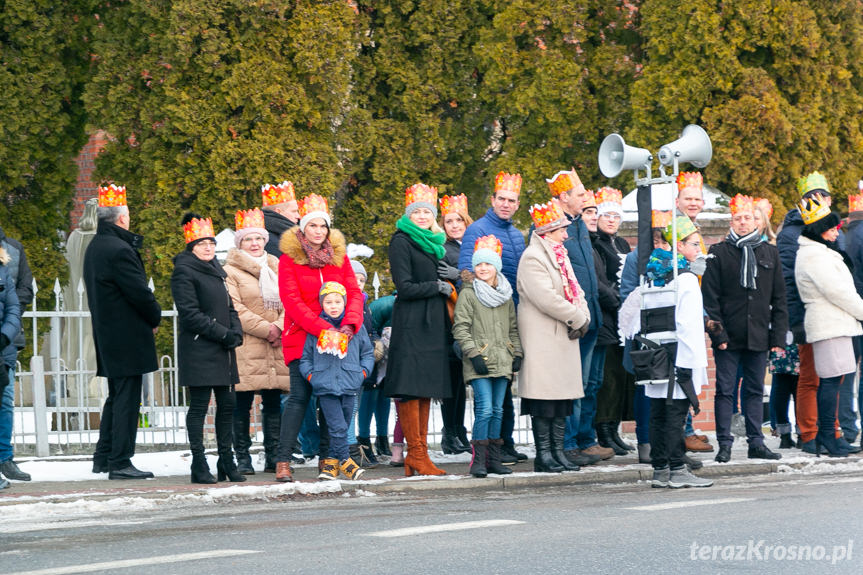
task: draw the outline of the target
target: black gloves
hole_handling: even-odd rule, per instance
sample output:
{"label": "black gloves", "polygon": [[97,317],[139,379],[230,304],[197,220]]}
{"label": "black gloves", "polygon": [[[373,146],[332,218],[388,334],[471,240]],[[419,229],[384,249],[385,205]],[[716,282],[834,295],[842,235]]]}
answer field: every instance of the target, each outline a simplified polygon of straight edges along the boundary
{"label": "black gloves", "polygon": [[440,279],[447,280],[453,282],[457,281],[459,277],[460,272],[457,268],[450,265],[443,261],[439,261],[437,268],[437,272]]}
{"label": "black gloves", "polygon": [[799,323],[790,327],[793,335],[793,342],[796,344],[806,344],[806,336],[803,323]]}
{"label": "black gloves", "polygon": [[512,366],[512,372],[514,373],[520,371],[520,370],[522,366],[523,358],[519,356],[515,356],[513,359]]}
{"label": "black gloves", "polygon": [[448,298],[453,293],[454,289],[452,285],[446,281],[441,280],[437,280],[438,288],[439,293]]}
{"label": "black gloves", "polygon": [[228,349],[233,349],[242,345],[243,341],[243,336],[242,332],[234,330],[228,330],[223,338],[222,342],[224,347]]}
{"label": "black gloves", "polygon": [[0,350],[5,349],[11,342],[9,338],[4,334],[0,334]]}
{"label": "black gloves", "polygon": [[470,360],[475,371],[477,375],[488,375],[489,371],[485,361],[482,356],[478,355],[477,356],[471,357]]}

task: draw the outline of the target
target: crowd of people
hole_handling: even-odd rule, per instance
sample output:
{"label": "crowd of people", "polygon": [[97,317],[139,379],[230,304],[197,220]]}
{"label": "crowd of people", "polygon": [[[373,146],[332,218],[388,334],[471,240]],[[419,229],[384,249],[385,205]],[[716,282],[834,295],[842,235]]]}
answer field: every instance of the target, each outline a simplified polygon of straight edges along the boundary
{"label": "crowd of people", "polygon": [[[298,201],[291,182],[262,187],[262,207],[236,212],[234,243],[223,266],[216,257],[212,219],[190,212],[179,223],[187,246],[175,258],[171,288],[179,319],[178,379],[187,389],[192,483],[240,482],[255,471],[251,455],[250,412],[260,394],[265,470],[281,482],[293,481],[292,463],[318,455],[319,479],[356,478],[384,457],[410,475],[444,475],[428,455],[431,402],[440,401],[443,425],[440,447],[444,453],[472,453],[470,475],[506,474],[527,457],[516,449],[513,436],[517,395],[521,415],[529,416],[536,450],[533,470],[558,474],[635,452],[640,463],[652,465],[654,487],[709,487],[713,482],[691,473],[703,464],[686,452],[714,452],[714,446],[692,426],[707,379],[709,345],[715,362],[716,462],[731,461],[735,421],[741,421],[750,459],[779,459],[781,455],[765,446],[763,401],[766,373],[772,374],[769,420],[781,448],[842,457],[859,452],[854,390],[863,333],[863,193],[851,196],[845,234],[825,177],[816,171],[798,181],[799,201],[774,234],[769,201],[737,194],[730,202],[731,221],[727,236],[707,246],[696,220],[704,207],[702,175],[691,171],[678,175],[674,210],[652,212],[652,250],[640,256],[619,233],[623,212],[621,191],[607,187],[591,193],[572,169],[548,178],[549,200],[529,207],[532,225],[525,235],[512,221],[520,207],[521,175],[499,172],[486,213],[473,221],[464,194],[439,197],[436,188],[419,182],[406,189],[404,213],[394,222],[388,257],[394,293],[371,302],[363,290],[369,275],[361,262],[348,258],[346,238],[334,227],[326,198],[312,193]],[[153,477],[132,464],[143,374],[157,369],[154,336],[162,319],[138,252],[143,237],[131,232],[125,187],[100,187],[97,234],[86,251],[83,274],[92,317],[98,374],[109,380],[92,470],[118,480]],[[31,298],[21,280],[29,274],[22,248],[0,232],[0,347],[10,383],[21,338],[20,310]],[[30,480],[11,459],[11,385],[6,386],[0,415],[0,474],[12,480]],[[205,458],[203,421],[214,397],[218,463],[213,477]],[[636,446],[619,435],[623,421],[635,421]],[[465,425],[468,388],[473,398],[473,425]],[[788,408],[793,396],[797,431],[795,440]],[[391,404],[396,410],[395,429],[389,429]]]}

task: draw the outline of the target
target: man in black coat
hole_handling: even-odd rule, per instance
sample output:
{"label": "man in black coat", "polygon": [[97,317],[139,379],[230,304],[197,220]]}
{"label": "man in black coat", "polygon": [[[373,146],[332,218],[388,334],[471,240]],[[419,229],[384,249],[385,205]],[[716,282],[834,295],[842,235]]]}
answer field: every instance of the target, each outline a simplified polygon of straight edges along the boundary
{"label": "man in black coat", "polygon": [[263,185],[262,190],[263,200],[262,205],[265,221],[265,228],[269,234],[269,238],[265,247],[266,252],[278,258],[283,254],[279,248],[279,241],[283,232],[298,225],[300,218],[297,201],[295,197],[293,183],[286,181],[276,185]]}
{"label": "man in black coat", "polygon": [[715,458],[719,462],[729,462],[733,438],[731,431],[732,406],[735,400],[738,368],[742,369],[743,381],[741,392],[749,448],[748,458],[779,459],[780,455],[771,451],[764,445],[762,432],[764,379],[768,349],[780,351],[784,348],[788,322],[784,280],[777,248],[762,241],[754,222],[752,198],[738,194],[731,202],[731,230],[725,241],[713,245],[708,252],[715,257],[709,261],[702,282],[704,310],[709,319],[720,321],[723,329],[712,335],[716,373],[715,413],[719,450]]}
{"label": "man in black coat", "polygon": [[129,211],[125,203],[125,191],[122,187],[122,200],[103,199],[103,192],[109,188],[100,188],[100,202],[97,233],[85,252],[83,274],[92,321],[94,342],[97,356],[97,375],[108,378],[109,394],[104,406],[100,426],[100,435],[93,458],[93,473],[109,472],[109,479],[130,479],[151,478],[154,474],[136,469],[130,461],[134,454],[143,374],[158,370],[154,336],[161,319],[161,309],[148,285],[148,281],[139,252],[143,238],[129,231]]}

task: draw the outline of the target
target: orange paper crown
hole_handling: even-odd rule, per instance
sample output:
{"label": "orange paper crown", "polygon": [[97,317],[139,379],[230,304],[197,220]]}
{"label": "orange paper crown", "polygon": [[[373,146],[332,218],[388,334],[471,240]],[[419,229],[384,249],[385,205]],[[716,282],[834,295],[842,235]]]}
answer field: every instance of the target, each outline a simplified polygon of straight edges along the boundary
{"label": "orange paper crown", "polygon": [[535,204],[528,209],[536,229],[536,233],[544,233],[567,223],[566,217],[563,211],[557,203],[550,201],[545,204]]}
{"label": "orange paper crown", "polygon": [[584,202],[582,206],[582,210],[593,207],[596,208],[597,206],[597,201],[594,194],[591,190],[587,190],[587,192],[584,196]]}
{"label": "orange paper crown", "polygon": [[599,189],[595,194],[595,200],[597,204],[608,203],[622,204],[622,193],[620,190],[605,186]]}
{"label": "orange paper crown", "polygon": [[121,207],[127,205],[126,196],[126,190],[125,186],[118,186],[111,184],[106,187],[99,186],[98,191],[98,207]]}
{"label": "orange paper crown", "polygon": [[664,228],[671,223],[672,216],[672,212],[668,211],[652,210],[651,217],[651,228]]}
{"label": "orange paper crown", "polygon": [[690,188],[694,188],[700,191],[703,187],[703,178],[700,172],[680,172],[677,179],[678,191],[681,192],[685,189]]}
{"label": "orange paper crown", "polygon": [[854,194],[850,195],[848,199],[849,205],[849,212],[859,211],[863,211],[863,193],[858,194]]}
{"label": "orange paper crown", "polygon": [[264,213],[259,208],[254,208],[249,210],[241,210],[236,212],[235,219],[235,229],[238,231],[247,228],[260,228],[265,229]]}
{"label": "orange paper crown", "polygon": [[188,243],[205,238],[215,238],[215,235],[211,218],[204,218],[202,219],[194,218],[183,226],[185,242]]}
{"label": "orange paper crown", "polygon": [[327,199],[317,194],[313,193],[298,201],[298,205],[300,216],[301,218],[313,212],[323,212],[329,215]]}
{"label": "orange paper crown", "polygon": [[478,251],[481,249],[487,249],[495,252],[498,256],[502,256],[502,244],[500,240],[493,235],[487,235],[478,238],[475,243],[474,252]]}
{"label": "orange paper crown", "polygon": [[754,206],[762,210],[768,219],[772,218],[773,210],[772,205],[768,199],[764,198],[754,198]]}
{"label": "orange paper crown", "polygon": [[545,179],[548,185],[551,193],[555,198],[562,193],[574,189],[583,188],[584,186],[574,168],[568,171],[560,171],[550,179]]}
{"label": "orange paper crown", "polygon": [[318,338],[316,348],[319,353],[324,354],[329,354],[334,355],[342,359],[346,357],[349,343],[349,339],[347,335],[339,331],[332,329],[322,330]]}
{"label": "orange paper crown", "polygon": [[751,196],[747,196],[737,193],[731,200],[729,204],[730,211],[732,215],[742,211],[752,212],[754,208],[753,198]]}
{"label": "orange paper crown", "polygon": [[504,172],[499,172],[496,176],[494,182],[494,189],[495,193],[502,191],[513,192],[519,195],[522,182],[522,178],[520,174],[511,174]]}
{"label": "orange paper crown", "polygon": [[468,214],[468,205],[466,196],[462,194],[459,195],[455,196],[444,195],[440,200],[441,215],[445,216],[451,213],[459,213]]}
{"label": "orange paper crown", "polygon": [[405,190],[405,205],[406,207],[414,203],[419,202],[427,203],[432,206],[436,206],[438,190],[435,188],[422,183],[416,183]]}
{"label": "orange paper crown", "polygon": [[269,184],[262,185],[262,206],[268,206],[296,200],[293,183],[289,181],[284,181],[280,184],[275,185]]}

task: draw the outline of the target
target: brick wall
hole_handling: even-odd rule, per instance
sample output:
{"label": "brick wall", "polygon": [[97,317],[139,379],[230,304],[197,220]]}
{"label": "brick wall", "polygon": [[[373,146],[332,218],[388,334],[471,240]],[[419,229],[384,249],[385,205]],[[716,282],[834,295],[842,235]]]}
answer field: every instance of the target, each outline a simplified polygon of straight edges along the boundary
{"label": "brick wall", "polygon": [[83,213],[84,205],[87,200],[97,196],[97,189],[100,182],[92,180],[96,157],[107,143],[109,137],[103,130],[99,130],[90,135],[88,141],[79,154],[75,161],[78,167],[78,175],[75,187],[75,194],[73,208],[70,215],[71,227],[74,229]]}

